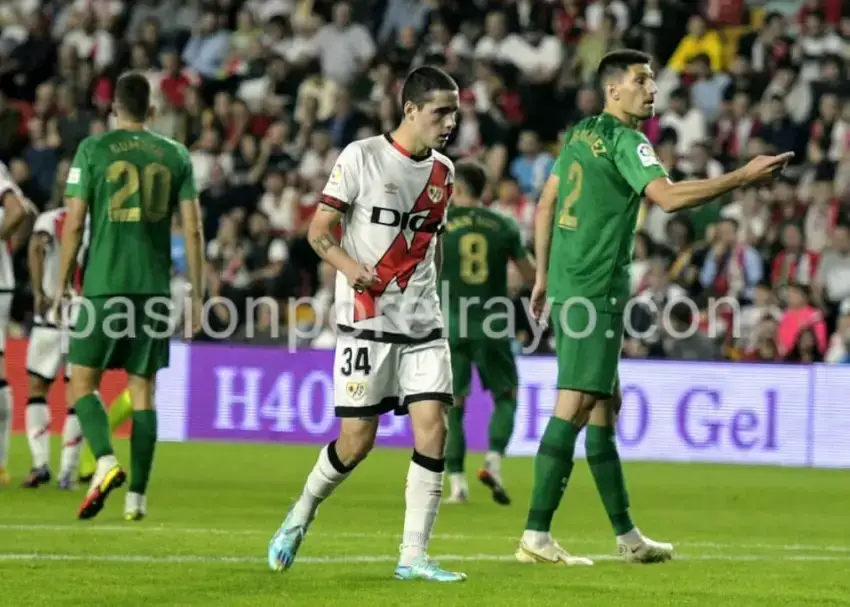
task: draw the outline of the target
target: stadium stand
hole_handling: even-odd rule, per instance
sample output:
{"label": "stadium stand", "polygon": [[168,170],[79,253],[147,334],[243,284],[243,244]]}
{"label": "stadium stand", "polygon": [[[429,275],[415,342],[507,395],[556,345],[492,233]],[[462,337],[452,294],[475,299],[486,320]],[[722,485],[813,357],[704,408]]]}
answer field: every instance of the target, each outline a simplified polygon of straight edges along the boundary
{"label": "stadium stand", "polygon": [[[850,362],[850,13],[839,0],[594,0],[360,0],[351,4],[318,0],[220,0],[213,2],[161,0],[11,0],[0,5],[0,157],[32,200],[42,209],[59,206],[70,158],[82,137],[110,128],[109,110],[115,78],[129,67],[146,73],[156,93],[155,129],[190,146],[204,213],[210,293],[240,301],[251,295],[267,295],[285,303],[311,294],[329,303],[328,277],[304,237],[320,191],[341,149],[352,140],[392,129],[398,119],[398,84],[411,67],[428,63],[443,66],[462,86],[459,125],[447,149],[452,159],[477,158],[490,169],[487,203],[515,217],[530,240],[536,198],[557,153],[560,138],[570,125],[601,108],[593,77],[598,60],[611,48],[638,48],[654,53],[659,87],[658,114],[643,126],[667,169],[675,179],[710,177],[735,167],[760,152],[794,150],[798,157],[782,179],[768,187],[745,190],[692,212],[671,216],[652,206],[645,207],[633,264],[634,323],[648,328],[659,320],[654,311],[681,294],[689,294],[699,312],[673,305],[661,328],[699,323],[703,330],[687,340],[669,341],[663,331],[626,340],[625,352],[632,357]],[[725,311],[710,308],[718,296],[742,303],[740,338],[732,340]],[[31,306],[25,289],[16,297],[15,316],[22,332],[28,327]],[[309,311],[283,308],[281,322],[312,323]],[[185,268],[177,224],[173,244],[177,282]],[[26,284],[25,246],[18,246],[19,284]],[[512,292],[519,298],[526,289],[512,273]],[[266,314],[257,320],[261,329],[277,321]],[[227,323],[228,309],[215,308],[220,322]],[[315,346],[334,343],[323,332]]]}

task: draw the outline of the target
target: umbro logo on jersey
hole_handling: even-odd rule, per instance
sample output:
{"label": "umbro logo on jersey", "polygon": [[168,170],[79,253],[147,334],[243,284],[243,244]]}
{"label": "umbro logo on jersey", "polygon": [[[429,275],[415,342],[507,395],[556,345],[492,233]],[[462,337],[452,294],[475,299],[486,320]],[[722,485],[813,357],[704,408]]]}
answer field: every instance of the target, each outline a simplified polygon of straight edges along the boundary
{"label": "umbro logo on jersey", "polygon": [[398,186],[392,183],[388,183],[384,185],[385,191],[385,193],[390,194],[392,195],[397,193],[398,191]]}

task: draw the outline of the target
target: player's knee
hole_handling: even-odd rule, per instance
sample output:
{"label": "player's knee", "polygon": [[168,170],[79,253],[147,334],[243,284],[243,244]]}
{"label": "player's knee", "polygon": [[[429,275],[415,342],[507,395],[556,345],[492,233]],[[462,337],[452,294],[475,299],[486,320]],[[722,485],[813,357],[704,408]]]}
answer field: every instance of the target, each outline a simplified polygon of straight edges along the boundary
{"label": "player's knee", "polygon": [[351,467],[365,459],[374,447],[377,429],[377,418],[357,419],[346,418],[342,420],[339,437],[336,442],[336,452],[343,465]]}
{"label": "player's knee", "polygon": [[49,383],[43,378],[30,374],[28,381],[28,394],[29,398],[40,397],[45,397],[49,388]]}
{"label": "player's knee", "polygon": [[510,403],[514,406],[516,406],[517,392],[514,388],[510,390],[504,391],[493,395],[494,401],[497,403]]}
{"label": "player's knee", "polygon": [[413,429],[415,446],[416,450],[425,455],[435,458],[442,458],[447,434],[447,422],[442,403],[435,403],[428,404],[419,402],[410,409],[411,423]]}

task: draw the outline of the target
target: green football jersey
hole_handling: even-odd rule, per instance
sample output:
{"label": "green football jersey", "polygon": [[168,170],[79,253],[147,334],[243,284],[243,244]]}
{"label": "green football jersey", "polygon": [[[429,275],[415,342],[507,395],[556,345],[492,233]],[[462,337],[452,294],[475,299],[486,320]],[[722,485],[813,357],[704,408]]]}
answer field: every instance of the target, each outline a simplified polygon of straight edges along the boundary
{"label": "green football jersey", "polygon": [[559,189],[551,242],[548,287],[549,296],[561,303],[573,297],[586,298],[603,310],[622,311],[630,292],[630,269],[641,199],[647,184],[658,178],[664,178],[668,175],[645,136],[610,114],[604,113],[579,122],[568,135],[552,171],[559,179]]}
{"label": "green football jersey", "polygon": [[[449,336],[454,339],[466,338],[475,339],[486,338],[485,325],[490,336],[495,334],[506,337],[508,308],[507,303],[507,267],[509,261],[524,258],[527,254],[522,241],[518,226],[514,220],[499,213],[483,207],[458,207],[450,206],[448,210],[446,232],[443,238],[442,291],[447,297],[444,307],[448,312]],[[493,298],[503,298],[501,303]]]}
{"label": "green football jersey", "polygon": [[85,139],[79,146],[68,175],[65,194],[69,198],[79,198],[87,204],[90,217],[90,243],[82,293],[87,297],[122,295],[168,296],[170,292],[171,270],[171,219],[180,202],[197,199],[192,166],[188,151],[182,144],[149,131],[118,130]]}

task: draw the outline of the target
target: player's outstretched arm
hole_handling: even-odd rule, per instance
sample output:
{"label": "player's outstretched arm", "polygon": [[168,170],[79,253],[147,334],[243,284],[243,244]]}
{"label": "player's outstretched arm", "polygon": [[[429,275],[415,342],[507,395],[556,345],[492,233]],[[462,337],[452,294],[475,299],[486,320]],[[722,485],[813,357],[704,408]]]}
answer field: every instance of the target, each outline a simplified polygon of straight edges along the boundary
{"label": "player's outstretched arm", "polygon": [[27,200],[14,191],[7,189],[2,198],[2,203],[4,210],[3,220],[0,224],[0,239],[5,240],[11,238],[21,226],[26,219],[36,216],[36,208]]}
{"label": "player's outstretched arm", "polygon": [[534,223],[534,243],[536,266],[536,274],[533,282],[540,284],[545,284],[547,279],[549,256],[554,218],[559,184],[559,177],[554,173],[549,176],[546,182],[537,205]]}
{"label": "player's outstretched arm", "polygon": [[793,151],[774,156],[758,156],[743,167],[715,178],[672,183],[666,178],[656,178],[645,187],[645,195],[665,211],[670,213],[701,205],[740,187],[768,180],[778,175],[794,155]]}

